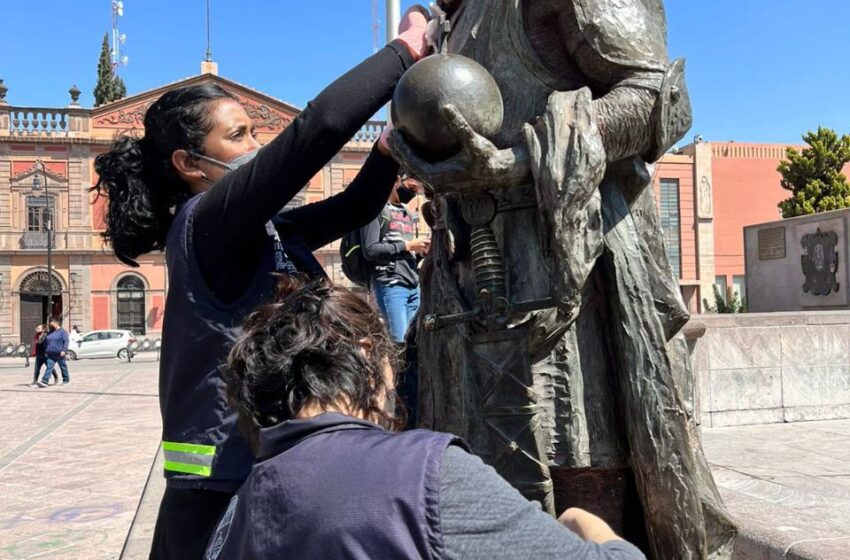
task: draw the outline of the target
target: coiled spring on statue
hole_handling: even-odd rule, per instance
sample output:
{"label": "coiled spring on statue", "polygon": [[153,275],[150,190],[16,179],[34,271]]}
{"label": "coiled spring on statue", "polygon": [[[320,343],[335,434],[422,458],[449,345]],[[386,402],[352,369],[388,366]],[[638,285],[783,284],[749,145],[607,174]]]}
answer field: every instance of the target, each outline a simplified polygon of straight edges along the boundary
{"label": "coiled spring on statue", "polygon": [[472,258],[473,272],[477,290],[480,295],[488,294],[492,300],[505,297],[505,277],[501,253],[497,243],[494,231],[489,225],[480,225],[473,228],[470,239],[470,245]]}

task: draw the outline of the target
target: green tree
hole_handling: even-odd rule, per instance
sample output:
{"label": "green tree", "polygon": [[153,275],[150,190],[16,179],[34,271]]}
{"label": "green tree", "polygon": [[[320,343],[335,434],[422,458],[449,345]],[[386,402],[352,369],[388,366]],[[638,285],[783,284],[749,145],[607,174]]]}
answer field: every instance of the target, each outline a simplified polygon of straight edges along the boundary
{"label": "green tree", "polygon": [[103,37],[102,48],[99,59],[97,72],[98,74],[98,80],[93,92],[96,107],[114,101],[118,100],[126,96],[126,87],[122,79],[114,73],[111,62],[108,36],[108,32]]}
{"label": "green tree", "polygon": [[781,185],[784,189],[791,191],[792,195],[778,205],[784,218],[811,214],[850,207],[850,184],[842,169],[850,160],[850,135],[838,136],[836,132],[820,126],[816,132],[809,131],[802,139],[810,146],[798,152],[795,148],[789,147],[786,151],[786,159],[782,161],[777,169],[782,176]]}
{"label": "green tree", "polygon": [[746,306],[732,286],[728,286],[726,290],[726,299],[723,298],[717,285],[713,285],[714,306],[709,305],[708,300],[703,297],[703,307],[708,312],[725,314],[742,313],[746,313]]}

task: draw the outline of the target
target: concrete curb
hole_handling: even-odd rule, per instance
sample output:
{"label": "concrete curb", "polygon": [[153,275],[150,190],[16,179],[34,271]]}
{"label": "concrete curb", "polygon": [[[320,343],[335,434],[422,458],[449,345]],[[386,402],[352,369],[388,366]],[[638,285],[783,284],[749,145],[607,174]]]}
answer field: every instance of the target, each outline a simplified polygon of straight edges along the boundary
{"label": "concrete curb", "polygon": [[129,531],[119,560],[147,560],[149,556],[156,520],[161,499],[165,489],[165,479],[163,475],[163,459],[160,445],[153,461],[137,510]]}

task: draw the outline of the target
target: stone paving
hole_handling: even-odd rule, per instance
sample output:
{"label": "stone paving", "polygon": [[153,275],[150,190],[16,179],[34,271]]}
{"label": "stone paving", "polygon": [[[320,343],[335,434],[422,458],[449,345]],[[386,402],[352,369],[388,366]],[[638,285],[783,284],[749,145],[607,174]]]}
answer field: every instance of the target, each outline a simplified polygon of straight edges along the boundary
{"label": "stone paving", "polygon": [[801,559],[850,560],[850,420],[837,420],[703,429],[703,445],[717,483],[729,510],[741,526],[743,534],[736,546],[736,558],[760,560]]}
{"label": "stone paving", "polygon": [[154,355],[145,355],[128,364],[112,359],[69,362],[71,385],[41,389],[31,388],[32,369],[24,369],[22,359],[0,359],[0,538],[0,560],[29,558],[72,559],[115,559],[120,556],[160,441],[160,422],[157,395],[157,363]]}
{"label": "stone paving", "polygon": [[[129,364],[110,359],[70,362],[72,384],[42,389],[28,387],[32,374],[20,359],[0,359],[0,542],[0,560],[34,558],[71,560],[110,559],[134,560],[146,557],[163,482],[157,468],[142,498],[160,440],[160,422],[157,395],[157,364],[153,355],[143,355]],[[742,560],[850,560],[850,420],[703,429],[704,448],[727,507],[743,529],[734,558]]]}

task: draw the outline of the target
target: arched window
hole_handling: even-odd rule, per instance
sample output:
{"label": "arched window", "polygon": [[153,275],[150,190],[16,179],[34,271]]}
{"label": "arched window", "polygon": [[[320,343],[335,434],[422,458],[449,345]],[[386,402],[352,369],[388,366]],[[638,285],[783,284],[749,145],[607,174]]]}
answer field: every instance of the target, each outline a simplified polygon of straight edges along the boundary
{"label": "arched window", "polygon": [[135,334],[146,334],[145,325],[145,298],[144,283],[139,277],[130,275],[120,279],[117,285],[117,328],[131,331]]}

